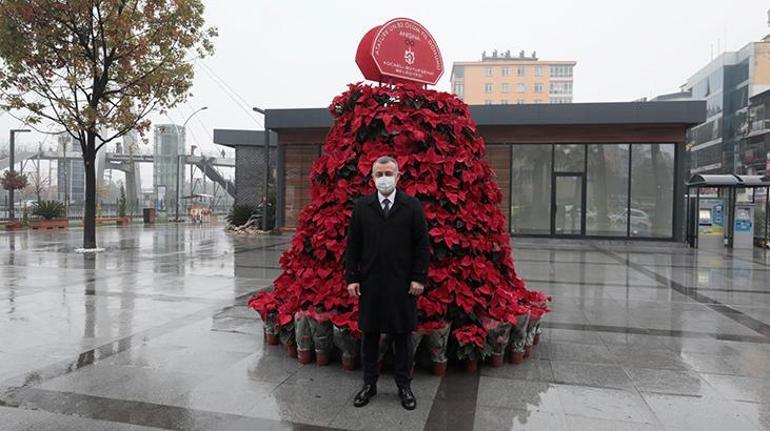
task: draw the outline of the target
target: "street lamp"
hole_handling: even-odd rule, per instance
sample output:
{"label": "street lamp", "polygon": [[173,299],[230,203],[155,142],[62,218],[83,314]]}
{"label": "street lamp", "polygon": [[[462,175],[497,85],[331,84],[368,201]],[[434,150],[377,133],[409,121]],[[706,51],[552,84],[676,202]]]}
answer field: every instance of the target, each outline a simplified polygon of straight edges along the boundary
{"label": "street lamp", "polygon": [[258,107],[252,107],[253,111],[263,115],[264,119],[264,149],[265,153],[264,157],[265,161],[265,174],[263,194],[263,198],[264,204],[262,216],[262,231],[267,230],[268,204],[269,181],[270,171],[269,137],[269,130],[266,123],[266,111]]}
{"label": "street lamp", "polygon": [[[9,157],[10,165],[10,173],[14,175],[15,157],[15,137],[16,133],[21,133],[32,132],[28,129],[10,129],[10,138],[9,149],[10,153]],[[15,214],[14,189],[12,188],[8,190],[10,206],[9,209],[9,220],[15,220]]]}
{"label": "street lamp", "polygon": [[[180,187],[180,163],[181,157],[185,157],[186,143],[186,135],[182,145],[183,150],[182,154],[178,154],[177,160],[176,179],[176,202],[175,221],[180,222],[179,213]],[[200,112],[209,109],[205,106],[196,110],[187,117],[182,126],[182,130],[184,130],[187,124],[193,116]],[[172,121],[175,127],[177,134],[178,139],[181,137],[180,128]]]}

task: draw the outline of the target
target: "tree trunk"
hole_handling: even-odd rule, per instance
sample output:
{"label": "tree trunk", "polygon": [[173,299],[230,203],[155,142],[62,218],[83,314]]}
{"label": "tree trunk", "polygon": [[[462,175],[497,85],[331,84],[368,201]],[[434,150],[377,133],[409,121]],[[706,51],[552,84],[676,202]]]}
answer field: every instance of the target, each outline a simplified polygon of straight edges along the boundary
{"label": "tree trunk", "polygon": [[86,150],[83,154],[86,184],[85,185],[85,207],[83,221],[84,225],[83,248],[88,249],[92,249],[96,248],[96,233],[95,229],[96,221],[96,179],[95,160],[96,156],[95,135],[93,132],[87,132],[87,137]]}

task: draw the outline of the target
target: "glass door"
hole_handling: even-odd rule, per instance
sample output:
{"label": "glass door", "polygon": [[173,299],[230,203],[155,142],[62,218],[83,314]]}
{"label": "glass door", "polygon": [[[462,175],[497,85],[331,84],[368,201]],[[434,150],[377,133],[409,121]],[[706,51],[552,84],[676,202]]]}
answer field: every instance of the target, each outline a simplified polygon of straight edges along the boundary
{"label": "glass door", "polygon": [[552,234],[559,236],[579,236],[584,235],[585,230],[584,213],[584,194],[585,186],[583,173],[555,173],[552,191]]}

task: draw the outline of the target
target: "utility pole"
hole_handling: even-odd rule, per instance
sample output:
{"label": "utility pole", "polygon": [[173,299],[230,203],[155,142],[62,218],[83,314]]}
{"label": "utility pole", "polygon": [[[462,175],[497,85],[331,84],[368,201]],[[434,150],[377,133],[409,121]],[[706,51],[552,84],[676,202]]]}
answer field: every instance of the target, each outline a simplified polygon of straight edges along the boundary
{"label": "utility pole", "polygon": [[[32,132],[28,129],[11,129],[10,132],[9,155],[9,159],[10,163],[9,168],[11,174],[15,174],[15,134],[18,133]],[[14,221],[15,217],[15,210],[14,189],[8,190],[9,200],[9,219]]]}
{"label": "utility pole", "polygon": [[[190,196],[192,197],[194,191],[193,180],[194,171],[195,165],[191,163],[190,168]],[[191,145],[190,149],[190,153],[191,159],[194,155],[194,151],[196,147],[196,145]]]}
{"label": "utility pole", "polygon": [[68,176],[69,166],[69,161],[67,157],[67,143],[66,138],[63,142],[63,155],[64,177],[64,196],[65,214],[65,218],[69,220],[69,193],[70,185]]}

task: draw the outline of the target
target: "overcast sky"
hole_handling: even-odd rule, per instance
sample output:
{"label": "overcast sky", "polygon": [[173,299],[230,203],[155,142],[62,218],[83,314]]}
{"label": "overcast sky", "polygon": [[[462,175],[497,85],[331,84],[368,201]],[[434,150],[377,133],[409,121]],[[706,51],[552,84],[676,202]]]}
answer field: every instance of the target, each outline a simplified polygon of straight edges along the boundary
{"label": "overcast sky", "polygon": [[[173,121],[180,123],[194,110],[202,106],[210,107],[188,123],[188,141],[211,152],[218,149],[210,142],[213,128],[260,129],[262,125],[260,116],[249,111],[250,105],[265,108],[294,107],[325,107],[348,83],[363,79],[354,62],[357,43],[367,30],[394,17],[405,16],[419,21],[434,35],[442,52],[446,70],[437,88],[449,90],[449,72],[453,61],[478,60],[483,50],[536,51],[540,59],[577,60],[574,77],[574,102],[627,101],[674,91],[721,50],[736,50],[749,42],[758,40],[769,32],[766,12],[770,5],[766,0],[671,0],[625,1],[612,0],[486,1],[443,1],[391,0],[387,1],[287,0],[204,0],[208,24],[218,27],[220,35],[215,41],[216,54],[197,65],[193,99],[168,113]],[[0,143],[7,140],[7,130],[20,124],[6,114],[0,117]],[[31,143],[43,138],[39,135],[26,135],[19,139]],[[169,122],[167,117],[153,115],[154,122]]]}

